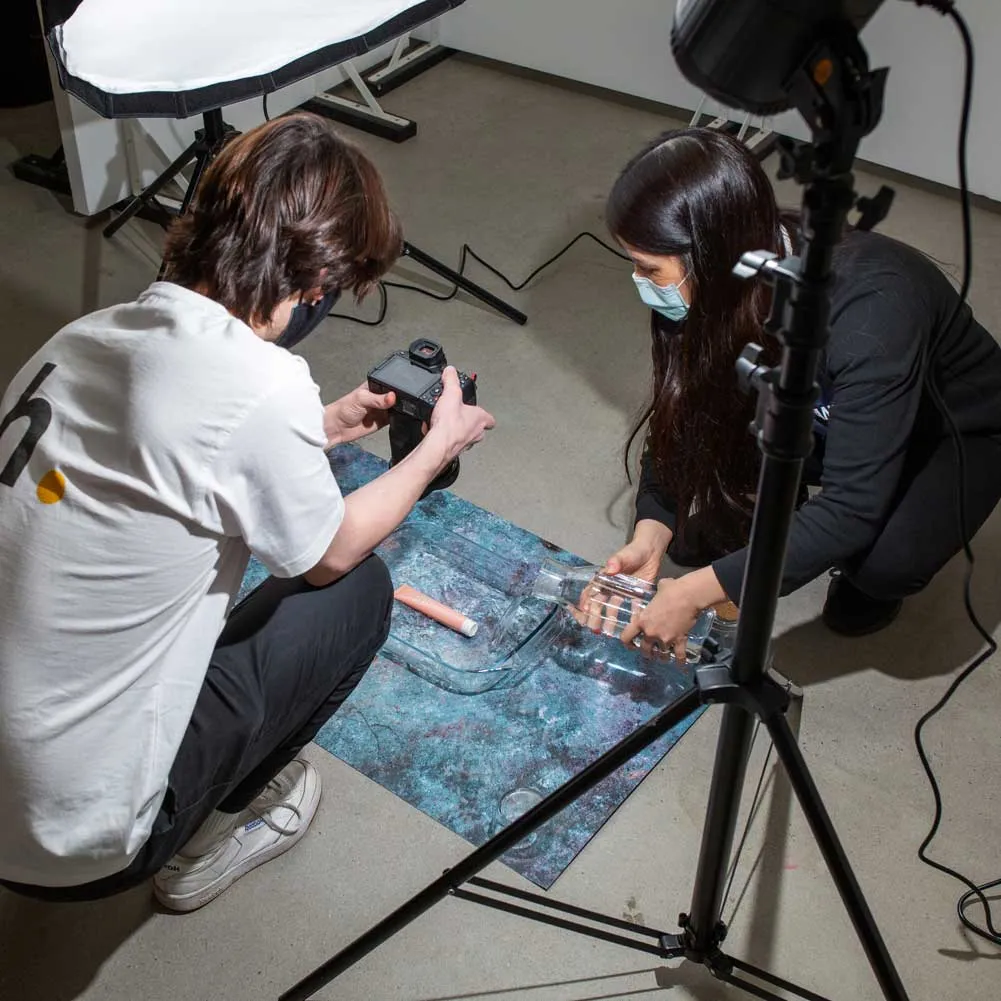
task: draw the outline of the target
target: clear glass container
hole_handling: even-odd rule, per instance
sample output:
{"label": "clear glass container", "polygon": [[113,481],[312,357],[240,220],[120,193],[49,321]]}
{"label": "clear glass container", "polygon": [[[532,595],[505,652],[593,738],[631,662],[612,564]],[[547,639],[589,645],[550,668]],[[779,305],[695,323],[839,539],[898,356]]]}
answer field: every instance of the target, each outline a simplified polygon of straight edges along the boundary
{"label": "clear glass container", "polygon": [[[540,564],[505,557],[457,533],[427,525],[404,525],[376,550],[388,567],[395,587],[406,584],[470,617],[480,628],[471,639],[400,603],[395,603],[391,632],[381,653],[430,683],[456,694],[473,695],[517,685],[544,663],[626,687],[641,677],[655,684],[666,668],[674,670],[674,656],[646,657],[640,649],[624,646],[618,638],[633,615],[649,601],[655,591],[648,582],[627,577],[602,575],[598,566],[575,567],[549,559]],[[688,663],[698,662],[713,618],[710,610],[701,616],[689,636]],[[601,611],[600,621],[580,621],[579,600],[585,587],[598,589],[590,596]]]}
{"label": "clear glass container", "polygon": [[570,567],[555,560],[547,560],[542,564],[531,591],[533,597],[556,603],[583,613],[582,624],[605,634],[618,637],[639,611],[646,607],[655,594],[655,587],[648,581],[622,574],[610,575],[603,572],[603,568],[593,565]]}
{"label": "clear glass container", "polygon": [[[463,613],[479,625],[475,638],[466,637],[396,601],[390,634],[381,653],[429,682],[451,692],[472,695],[517,684],[544,659],[537,646],[523,650],[555,615],[554,605],[541,602],[527,603],[512,614],[512,599],[523,592],[539,566],[502,556],[455,532],[428,526],[404,525],[376,550],[390,571],[394,587],[407,584]],[[503,621],[505,640],[497,642],[497,626]]]}
{"label": "clear glass container", "polygon": [[630,697],[648,700],[654,705],[669,701],[676,695],[680,671],[688,684],[692,667],[690,663],[679,664],[673,656],[651,655],[632,645],[624,645],[618,638],[582,627],[574,618],[569,608],[560,607],[555,614],[517,656],[529,659],[541,658],[548,666],[591,679],[616,692],[628,693]]}
{"label": "clear glass container", "polygon": [[[596,565],[569,566],[551,558],[543,563],[531,589],[531,597],[566,607],[583,628],[619,639],[625,629],[655,596],[656,588],[650,581],[622,574],[609,575]],[[701,613],[689,635],[687,646],[688,663],[698,662],[715,617],[712,608]],[[508,639],[502,628],[497,634],[503,641]]]}
{"label": "clear glass container", "polygon": [[[596,565],[571,566],[554,559],[547,559],[540,565],[538,573],[530,589],[531,595],[546,601],[566,605],[577,605],[584,591],[601,572],[602,568]],[[648,587],[647,582],[642,582]]]}

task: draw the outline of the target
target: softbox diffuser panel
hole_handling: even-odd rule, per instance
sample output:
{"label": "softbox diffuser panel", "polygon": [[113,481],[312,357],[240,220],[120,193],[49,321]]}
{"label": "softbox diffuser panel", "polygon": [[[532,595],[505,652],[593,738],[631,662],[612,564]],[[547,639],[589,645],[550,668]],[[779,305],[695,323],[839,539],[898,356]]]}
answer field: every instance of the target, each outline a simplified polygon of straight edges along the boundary
{"label": "softbox diffuser panel", "polygon": [[184,118],[269,93],[376,48],[461,5],[463,0],[182,0],[52,0],[43,2],[43,19],[62,87],[104,117],[157,117]]}

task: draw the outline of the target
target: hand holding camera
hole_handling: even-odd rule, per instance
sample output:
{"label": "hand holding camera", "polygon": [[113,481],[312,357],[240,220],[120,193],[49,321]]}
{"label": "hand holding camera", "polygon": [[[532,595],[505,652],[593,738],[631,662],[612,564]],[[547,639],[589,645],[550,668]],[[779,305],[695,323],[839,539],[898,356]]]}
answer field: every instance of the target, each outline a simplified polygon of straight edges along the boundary
{"label": "hand holding camera", "polygon": [[491,414],[479,406],[465,402],[457,370],[449,365],[442,373],[442,392],[432,413],[429,430],[426,437],[438,440],[445,451],[447,464],[458,457],[461,453],[482,440],[486,432],[495,426],[495,421]]}
{"label": "hand holding camera", "polygon": [[397,464],[425,441],[441,450],[440,474],[431,481],[423,495],[451,486],[458,477],[460,453],[483,438],[484,433],[495,425],[493,417],[476,404],[476,376],[460,372],[448,364],[441,344],[422,338],[413,342],[407,351],[394,352],[368,374],[368,387],[375,395],[393,394],[395,401],[389,412],[389,432],[391,448],[391,465]]}
{"label": "hand holding camera", "polygon": [[366,383],[324,408],[324,430],[327,440],[327,449],[362,438],[386,426],[389,421],[389,411],[396,401],[393,393],[375,394]]}

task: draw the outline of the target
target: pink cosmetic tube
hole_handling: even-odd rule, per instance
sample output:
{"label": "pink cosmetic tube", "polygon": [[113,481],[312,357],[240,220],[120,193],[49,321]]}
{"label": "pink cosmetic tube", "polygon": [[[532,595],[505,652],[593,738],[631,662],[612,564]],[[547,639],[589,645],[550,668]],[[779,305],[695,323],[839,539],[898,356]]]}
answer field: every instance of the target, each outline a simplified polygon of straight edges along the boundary
{"label": "pink cosmetic tube", "polygon": [[420,592],[408,585],[402,585],[394,591],[396,600],[461,634],[471,638],[477,634],[478,624],[458,611]]}

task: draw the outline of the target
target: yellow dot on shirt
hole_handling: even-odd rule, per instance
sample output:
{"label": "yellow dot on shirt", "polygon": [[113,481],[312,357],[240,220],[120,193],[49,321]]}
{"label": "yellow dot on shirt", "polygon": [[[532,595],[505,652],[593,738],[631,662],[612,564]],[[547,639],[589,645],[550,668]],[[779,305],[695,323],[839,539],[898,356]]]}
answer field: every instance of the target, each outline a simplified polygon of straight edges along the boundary
{"label": "yellow dot on shirt", "polygon": [[63,498],[66,486],[65,476],[59,470],[51,470],[44,474],[38,484],[36,492],[39,500],[44,504],[55,504]]}

